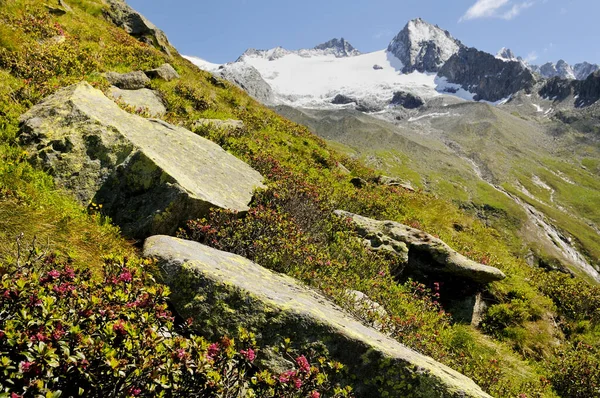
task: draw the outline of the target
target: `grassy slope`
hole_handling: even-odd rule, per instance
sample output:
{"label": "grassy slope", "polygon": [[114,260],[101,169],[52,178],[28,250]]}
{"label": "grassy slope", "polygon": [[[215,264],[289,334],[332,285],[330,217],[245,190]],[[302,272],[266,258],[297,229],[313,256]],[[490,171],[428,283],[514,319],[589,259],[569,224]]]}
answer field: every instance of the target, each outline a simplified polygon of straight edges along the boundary
{"label": "grassy slope", "polygon": [[[372,185],[358,192],[334,164],[342,161],[355,175],[366,177],[374,174],[371,170],[340,155],[300,126],[285,120],[258,104],[231,84],[219,82],[178,56],[170,60],[156,50],[138,42],[100,18],[101,6],[95,1],[71,1],[75,12],[62,17],[49,16],[39,2],[31,0],[0,1],[0,131],[2,135],[0,151],[0,257],[14,256],[14,236],[23,230],[29,237],[37,233],[43,241],[50,236],[53,247],[69,254],[78,266],[95,268],[100,273],[100,259],[104,254],[133,252],[133,248],[97,215],[90,215],[53,186],[50,177],[30,167],[16,140],[18,116],[34,103],[59,88],[84,79],[105,90],[108,84],[97,73],[111,70],[126,71],[158,66],[165,61],[171,62],[183,77],[177,81],[151,83],[164,97],[170,110],[164,120],[189,126],[199,117],[243,119],[249,128],[248,135],[230,136],[217,132],[208,133],[210,137],[238,156],[252,163],[259,156],[270,155],[282,165],[318,188],[321,195],[330,198],[332,205],[356,211],[360,210],[367,215],[419,225],[427,231],[438,235],[456,249],[477,260],[483,259],[509,274],[508,280],[490,286],[490,293],[506,311],[520,311],[519,316],[509,320],[509,327],[496,328],[491,333],[505,341],[494,340],[469,327],[438,324],[437,313],[424,311],[417,303],[408,303],[405,289],[393,287],[391,279],[379,287],[370,285],[377,275],[354,273],[361,265],[349,270],[335,270],[336,278],[348,281],[346,287],[358,288],[371,286],[373,295],[393,314],[412,314],[423,322],[423,330],[416,330],[405,342],[417,347],[415,335],[433,333],[438,327],[440,336],[432,337],[428,353],[473,377],[490,391],[499,395],[515,395],[520,392],[552,396],[552,391],[539,383],[540,375],[547,373],[535,360],[552,355],[551,342],[561,337],[546,315],[557,311],[549,298],[541,294],[533,281],[533,271],[521,260],[511,255],[510,244],[500,234],[466,215],[450,202],[420,192],[409,193]],[[67,31],[67,40],[62,44],[50,44],[42,40]],[[490,376],[490,362],[500,360],[498,373]],[[461,231],[456,230],[455,225],[462,225]]]}

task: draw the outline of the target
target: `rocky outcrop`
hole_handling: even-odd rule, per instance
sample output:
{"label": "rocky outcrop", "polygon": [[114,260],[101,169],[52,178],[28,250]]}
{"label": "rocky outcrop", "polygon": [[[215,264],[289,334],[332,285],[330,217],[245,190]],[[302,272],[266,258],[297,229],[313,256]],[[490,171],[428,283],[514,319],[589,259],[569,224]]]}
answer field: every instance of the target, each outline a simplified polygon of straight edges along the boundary
{"label": "rocky outcrop", "polygon": [[409,191],[414,192],[415,190],[413,186],[408,182],[396,177],[392,177],[381,175],[376,177],[374,182],[381,185],[394,186],[402,187],[403,188]]}
{"label": "rocky outcrop", "polygon": [[357,100],[353,98],[343,94],[338,94],[332,99],[331,103],[335,105],[345,105],[353,103],[357,103]]}
{"label": "rocky outcrop", "polygon": [[572,97],[575,106],[579,108],[589,106],[597,102],[600,98],[600,71],[596,71],[590,75],[584,80],[570,80],[557,77],[552,78],[545,82],[538,92],[541,97],[557,102],[562,102]]}
{"label": "rocky outcrop", "polygon": [[392,41],[389,45],[387,50],[403,63],[403,73],[410,73],[414,71],[425,72],[436,72],[443,66],[446,61],[464,47],[461,42],[452,37],[448,31],[443,30],[437,26],[432,25],[419,18],[410,21],[403,29]]}
{"label": "rocky outcrop", "polygon": [[430,273],[444,273],[483,284],[501,280],[506,277],[503,272],[493,267],[478,263],[467,258],[454,250],[442,241],[420,230],[392,221],[379,221],[343,211],[337,210],[335,214],[350,220],[355,224],[359,235],[364,239],[365,244],[374,250],[381,250],[397,256],[411,268],[420,270]]}
{"label": "rocky outcrop", "polygon": [[166,63],[155,69],[149,70],[144,72],[148,78],[153,79],[161,79],[168,82],[180,78],[180,76],[172,66],[172,65]]}
{"label": "rocky outcrop", "polygon": [[123,90],[116,87],[110,87],[110,93],[117,101],[121,101],[125,104],[135,109],[147,112],[150,116],[155,117],[163,116],[168,112],[162,100],[156,92],[145,88],[137,90]]}
{"label": "rocky outcrop", "polygon": [[401,91],[396,91],[389,105],[395,106],[399,106],[403,107],[407,109],[416,109],[424,105],[424,101],[419,97],[413,94],[407,92]]}
{"label": "rocky outcrop", "polygon": [[103,210],[128,236],[139,238],[158,233],[173,234],[180,224],[188,219],[202,216],[212,207],[243,211],[247,210],[254,189],[262,186],[262,177],[259,173],[215,144],[185,129],[171,125],[159,120],[147,119],[125,112],[101,92],[84,82],[61,90],[34,107],[21,117],[20,140],[31,156],[31,160],[52,174],[57,185],[69,191],[83,204],[95,203],[102,206]]}
{"label": "rocky outcrop", "polygon": [[333,55],[338,58],[355,56],[361,54],[361,52],[357,50],[349,43],[343,38],[339,39],[335,38],[327,42],[316,46],[315,45],[314,50],[318,50],[324,54]]}
{"label": "rocky outcrop", "polygon": [[104,75],[110,84],[121,89],[126,90],[135,90],[145,88],[151,82],[144,72],[140,71],[133,71],[135,72],[123,73],[109,72]]}
{"label": "rocky outcrop", "polygon": [[242,62],[237,62],[223,66],[215,73],[224,79],[233,83],[245,91],[256,100],[267,105],[274,103],[275,96],[271,87],[262,77],[259,71],[255,68]]}
{"label": "rocky outcrop", "polygon": [[474,100],[484,100],[494,102],[507,98],[521,90],[530,92],[536,81],[531,71],[518,62],[501,60],[492,55],[473,48],[463,48],[449,59],[439,71],[438,75],[447,79],[449,83],[459,84],[464,89],[475,94]]}
{"label": "rocky outcrop", "polygon": [[60,16],[72,12],[72,8],[63,0],[56,0],[58,1],[53,1],[45,5],[48,10],[51,14]]}
{"label": "rocky outcrop", "polygon": [[171,46],[164,32],[159,29],[142,15],[126,4],[125,0],[103,0],[108,6],[105,11],[105,16],[117,26],[124,29],[128,33],[141,41],[158,48],[171,57],[170,47]]}
{"label": "rocky outcrop", "polygon": [[[286,276],[272,272],[240,256],[219,251],[197,243],[165,236],[153,236],[145,241],[144,256],[155,259],[164,281],[171,289],[171,300],[177,312],[185,318],[192,317],[197,331],[209,337],[236,336],[240,326],[257,334],[257,341],[265,348],[264,353],[288,337],[297,344],[302,345],[323,341],[334,359],[344,363],[354,378],[355,394],[362,397],[402,396],[407,393],[417,397],[489,397],[472,380],[441,364],[360,323],[319,293]],[[405,386],[410,379],[410,387]]]}

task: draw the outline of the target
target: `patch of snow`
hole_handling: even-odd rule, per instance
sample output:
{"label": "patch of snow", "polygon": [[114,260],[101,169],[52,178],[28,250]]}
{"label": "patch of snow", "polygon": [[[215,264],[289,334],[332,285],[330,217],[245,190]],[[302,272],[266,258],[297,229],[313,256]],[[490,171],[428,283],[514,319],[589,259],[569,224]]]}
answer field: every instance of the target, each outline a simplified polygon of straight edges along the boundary
{"label": "patch of snow", "polygon": [[217,71],[222,65],[213,63],[210,62],[198,57],[182,55],[183,57],[191,62],[199,68],[206,71],[211,72]]}
{"label": "patch of snow", "polygon": [[425,118],[429,118],[447,116],[451,114],[448,112],[440,113],[436,112],[432,112],[434,113],[431,113],[423,115],[416,117],[412,117],[407,121],[412,122],[414,122]]}
{"label": "patch of snow", "polygon": [[538,104],[532,103],[532,107],[533,106],[536,108],[537,112],[542,113],[544,112],[544,109],[540,106]]}

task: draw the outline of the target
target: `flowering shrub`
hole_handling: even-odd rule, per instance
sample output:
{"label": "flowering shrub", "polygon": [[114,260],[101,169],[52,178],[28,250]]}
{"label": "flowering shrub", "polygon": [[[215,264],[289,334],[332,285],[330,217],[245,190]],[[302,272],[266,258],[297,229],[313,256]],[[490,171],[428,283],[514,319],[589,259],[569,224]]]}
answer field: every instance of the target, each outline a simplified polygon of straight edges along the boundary
{"label": "flowering shrub", "polygon": [[189,334],[187,323],[177,328],[166,304],[168,289],[155,283],[142,266],[134,262],[107,260],[105,276],[100,280],[94,279],[88,271],[78,271],[67,262],[58,261],[56,256],[48,256],[9,269],[2,277],[0,291],[0,396],[18,397],[23,396],[172,396],[198,397],[213,396],[312,397],[349,396],[349,388],[334,387],[334,377],[341,371],[341,366],[328,360],[325,355],[315,355],[311,364],[305,355],[286,353],[294,359],[290,370],[275,375],[257,366],[256,360],[259,353],[253,335],[242,331],[238,342],[225,337],[211,345],[202,338]]}

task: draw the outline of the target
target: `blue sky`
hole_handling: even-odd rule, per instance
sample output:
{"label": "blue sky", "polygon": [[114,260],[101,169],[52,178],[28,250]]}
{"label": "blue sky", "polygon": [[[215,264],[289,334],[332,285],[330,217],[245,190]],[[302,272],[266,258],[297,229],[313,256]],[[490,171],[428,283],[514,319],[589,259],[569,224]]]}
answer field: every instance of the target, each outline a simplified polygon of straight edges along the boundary
{"label": "blue sky", "polygon": [[128,0],[128,3],[166,32],[170,40],[182,54],[197,56],[216,63],[232,62],[248,48],[268,49],[279,46],[289,49],[309,48],[335,37],[343,37],[362,52],[382,50],[410,19],[420,17],[449,31],[466,45],[494,53],[503,46],[509,47],[517,54],[536,64],[563,59],[572,64],[583,61],[600,64],[600,29],[598,25],[600,0],[345,0],[215,0],[211,1],[185,0]]}

